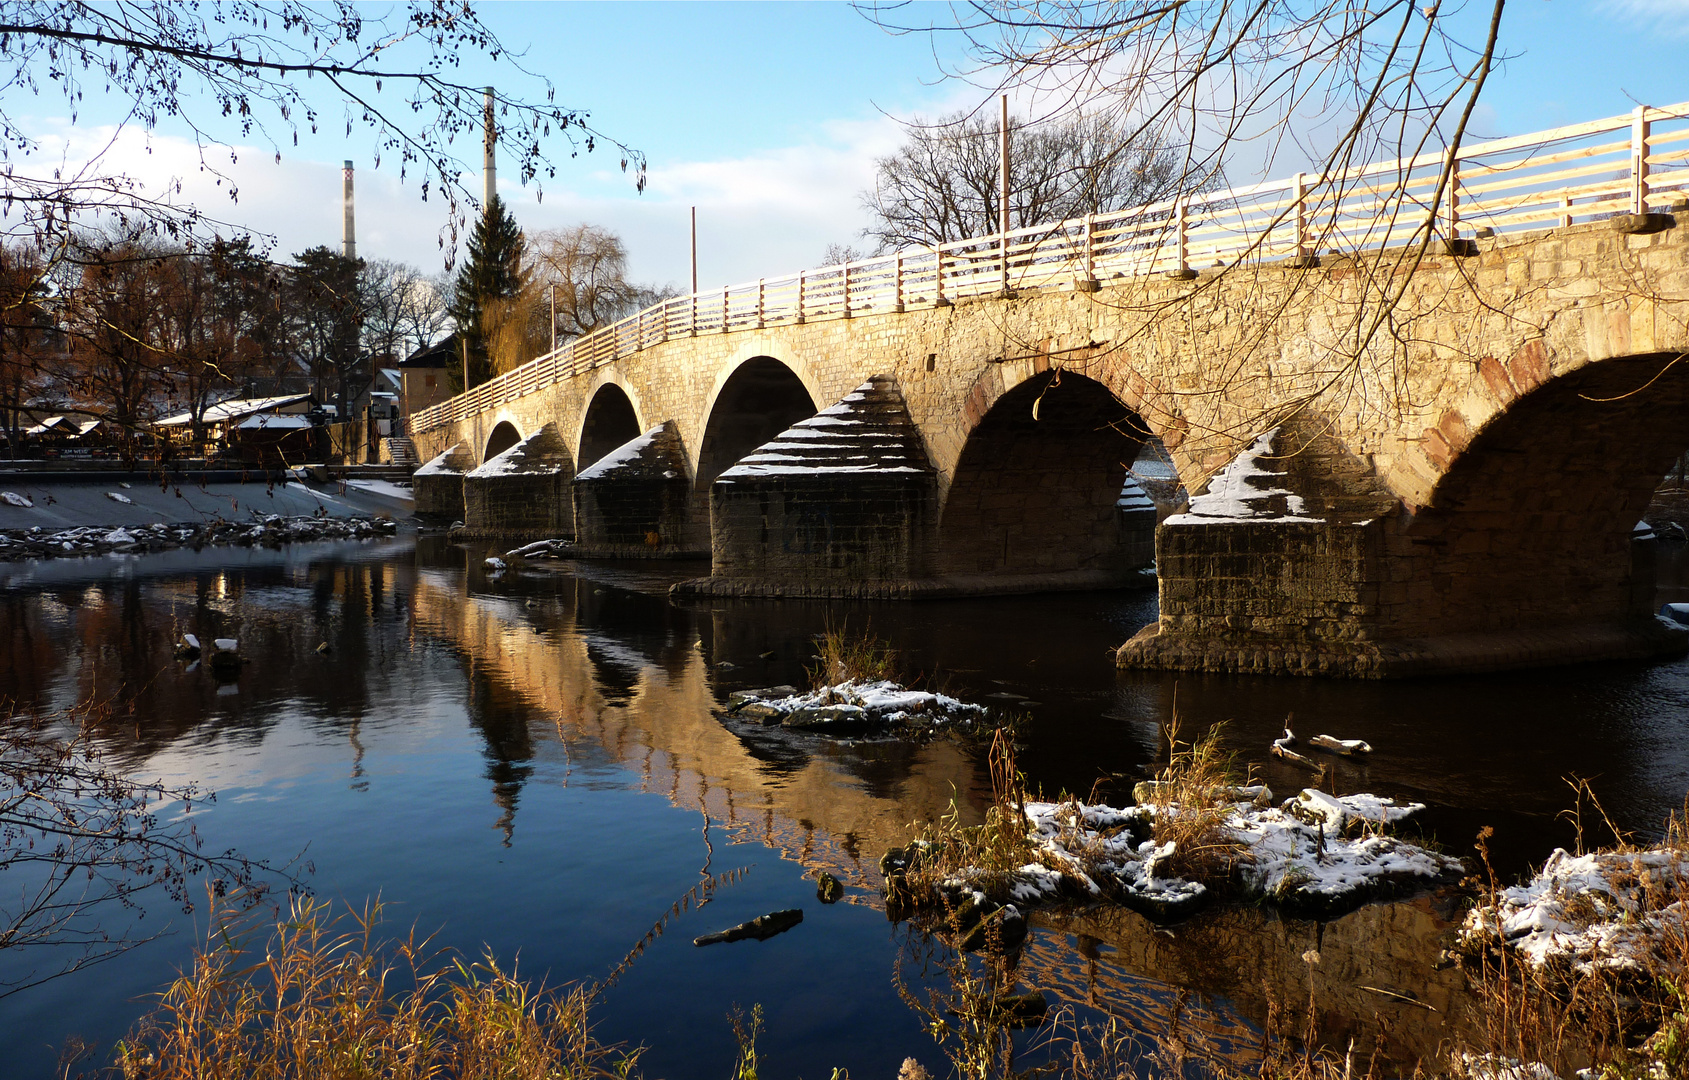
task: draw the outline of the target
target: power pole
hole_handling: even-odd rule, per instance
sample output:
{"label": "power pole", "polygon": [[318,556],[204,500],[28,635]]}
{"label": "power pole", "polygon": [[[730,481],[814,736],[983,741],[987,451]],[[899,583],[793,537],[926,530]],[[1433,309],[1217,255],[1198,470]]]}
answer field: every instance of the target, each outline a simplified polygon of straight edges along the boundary
{"label": "power pole", "polygon": [[1007,95],[1003,93],[1001,97],[1000,132],[1000,211],[999,216],[1001,291],[1006,297],[1010,292],[1009,255],[1008,233],[1010,228],[1010,184],[1011,164],[1010,151],[1009,108]]}

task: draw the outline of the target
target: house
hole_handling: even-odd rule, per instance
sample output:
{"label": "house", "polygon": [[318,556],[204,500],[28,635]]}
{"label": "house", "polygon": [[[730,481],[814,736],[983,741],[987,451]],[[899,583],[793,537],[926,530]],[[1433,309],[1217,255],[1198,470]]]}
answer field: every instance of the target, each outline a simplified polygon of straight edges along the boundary
{"label": "house", "polygon": [[406,417],[449,398],[453,392],[449,384],[448,371],[452,365],[461,363],[461,352],[458,335],[454,332],[434,344],[415,351],[397,365],[401,376],[398,405],[400,415]]}

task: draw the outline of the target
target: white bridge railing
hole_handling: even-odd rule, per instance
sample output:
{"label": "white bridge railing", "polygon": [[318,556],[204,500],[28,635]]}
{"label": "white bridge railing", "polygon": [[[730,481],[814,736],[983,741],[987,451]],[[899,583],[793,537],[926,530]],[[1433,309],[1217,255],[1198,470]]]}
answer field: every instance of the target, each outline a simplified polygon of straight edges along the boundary
{"label": "white bridge railing", "polygon": [[1098,280],[1187,272],[1191,264],[1307,259],[1321,251],[1351,251],[1407,243],[1429,226],[1432,237],[1455,241],[1483,229],[1504,233],[1567,225],[1616,213],[1642,213],[1672,204],[1689,184],[1689,102],[1661,108],[1639,107],[1630,114],[1461,147],[1455,160],[1453,189],[1431,206],[1448,154],[1434,153],[1327,174],[1310,174],[928,247],[673,298],[590,334],[411,417],[410,431],[420,434],[485,411],[654,345],[678,338],[944,305],[962,298],[999,295],[1022,289],[1094,288]]}

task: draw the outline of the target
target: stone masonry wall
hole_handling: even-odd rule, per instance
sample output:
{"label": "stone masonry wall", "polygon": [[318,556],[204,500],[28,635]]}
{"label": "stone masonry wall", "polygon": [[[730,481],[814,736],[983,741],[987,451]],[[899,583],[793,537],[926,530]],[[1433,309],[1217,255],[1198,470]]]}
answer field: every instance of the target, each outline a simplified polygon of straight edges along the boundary
{"label": "stone masonry wall", "polygon": [[[1689,350],[1689,227],[1635,235],[1598,221],[1535,233],[1477,240],[1471,257],[1397,252],[1325,258],[1317,269],[1269,266],[1204,269],[1191,281],[1122,279],[1091,292],[1060,288],[1024,292],[1018,297],[673,340],[424,439],[482,445],[490,425],[507,418],[525,432],[550,419],[577,439],[584,393],[607,377],[626,387],[644,426],[672,418],[694,461],[718,391],[738,364],[762,355],[790,367],[817,402],[835,401],[871,371],[896,380],[935,470],[939,511],[946,513],[972,438],[991,435],[986,419],[1005,395],[1053,368],[1093,378],[1165,443],[1186,487],[1195,492],[1248,442],[1298,410],[1310,412],[1401,508],[1384,530],[1377,613],[1368,632],[1382,635],[1523,632],[1547,619],[1570,625],[1626,607],[1632,594],[1628,545],[1613,539],[1620,518],[1633,515],[1633,487],[1652,487],[1655,447],[1623,450],[1635,422],[1681,431],[1682,404],[1646,378],[1617,380],[1637,401],[1628,419],[1582,412],[1567,402],[1538,411],[1533,394],[1587,368],[1594,373]],[[1568,435],[1604,463],[1602,482],[1580,473],[1572,485],[1555,480],[1554,447]],[[1508,438],[1522,457],[1515,467],[1492,435],[1516,410],[1529,437]],[[1501,571],[1523,559],[1548,559],[1556,568],[1540,580]],[[1357,355],[1351,343],[1361,326],[1383,327]],[[1463,484],[1484,497],[1459,506]]]}

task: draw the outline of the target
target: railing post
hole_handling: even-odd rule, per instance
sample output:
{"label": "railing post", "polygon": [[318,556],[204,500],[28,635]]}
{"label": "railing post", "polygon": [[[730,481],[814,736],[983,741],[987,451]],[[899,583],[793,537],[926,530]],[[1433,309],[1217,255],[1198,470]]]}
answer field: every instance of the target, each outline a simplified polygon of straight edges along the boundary
{"label": "railing post", "polygon": [[1650,122],[1647,116],[1647,106],[1639,105],[1634,109],[1632,118],[1631,175],[1632,186],[1631,199],[1632,204],[1631,213],[1644,214],[1648,212],[1647,196],[1648,192],[1647,178],[1648,174],[1647,154],[1650,137]]}
{"label": "railing post", "polygon": [[1459,240],[1460,230],[1459,197],[1459,171],[1460,159],[1451,152],[1447,162],[1448,181],[1447,188],[1447,203],[1445,237],[1449,244],[1454,245]]}
{"label": "railing post", "polygon": [[850,294],[850,265],[847,261],[841,268],[841,294],[844,318],[848,319],[852,317],[852,312]]}
{"label": "railing post", "polygon": [[946,306],[948,302],[945,296],[944,283],[944,256],[942,250],[934,248],[935,260],[935,306]]}
{"label": "railing post", "polygon": [[1307,259],[1309,253],[1307,247],[1307,213],[1306,202],[1307,186],[1304,172],[1298,172],[1294,178],[1295,211],[1294,216],[1296,258],[1299,262]]}
{"label": "railing post", "polygon": [[805,323],[805,300],[806,272],[800,271],[798,275],[797,290],[797,308],[796,323]]}
{"label": "railing post", "polygon": [[720,332],[726,334],[729,330],[729,317],[730,313],[729,300],[729,286],[724,285],[722,289],[722,320]]}
{"label": "railing post", "polygon": [[698,300],[697,293],[695,292],[689,296],[690,319],[689,326],[689,336],[695,337],[697,333]]}
{"label": "railing post", "polygon": [[765,324],[765,279],[759,278],[757,285],[756,316],[757,329],[763,328]]}
{"label": "railing post", "polygon": [[999,234],[1000,282],[1000,289],[1003,296],[1007,297],[1010,292],[1009,261],[1008,250],[1008,233],[1006,229]]}
{"label": "railing post", "polygon": [[1176,253],[1177,265],[1174,272],[1175,276],[1182,278],[1191,275],[1188,259],[1187,218],[1187,206],[1186,197],[1182,194],[1177,197],[1175,205],[1176,225]]}
{"label": "railing post", "polygon": [[1094,213],[1088,213],[1084,220],[1083,243],[1083,277],[1087,285],[1094,286],[1097,280],[1095,269],[1095,242]]}
{"label": "railing post", "polygon": [[901,312],[905,311],[904,269],[903,253],[901,249],[896,252],[894,260],[894,311]]}

